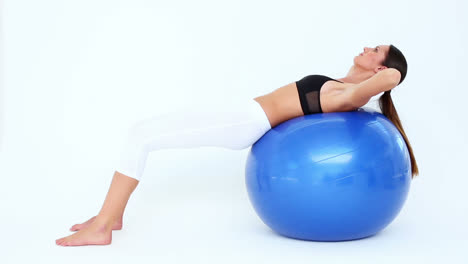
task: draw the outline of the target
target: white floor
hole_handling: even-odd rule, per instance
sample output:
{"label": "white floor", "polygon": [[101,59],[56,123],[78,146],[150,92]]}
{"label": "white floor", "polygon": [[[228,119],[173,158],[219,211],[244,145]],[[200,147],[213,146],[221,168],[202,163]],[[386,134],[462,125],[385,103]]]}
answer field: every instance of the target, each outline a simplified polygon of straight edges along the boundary
{"label": "white floor", "polygon": [[[1,186],[1,216],[0,263],[97,263],[101,261],[111,261],[115,263],[286,263],[421,263],[468,263],[468,245],[467,210],[456,187],[450,191],[441,187],[438,192],[425,184],[432,179],[418,179],[413,181],[409,197],[403,209],[394,222],[375,236],[365,239],[346,242],[317,242],[296,240],[280,236],[272,231],[258,218],[250,204],[244,185],[242,161],[247,151],[234,152],[207,148],[203,150],[169,150],[152,155],[143,179],[129,201],[125,215],[123,230],[113,232],[112,245],[103,246],[63,247],[55,245],[55,239],[71,234],[68,230],[71,225],[85,221],[99,210],[111,179],[109,168],[73,168],[73,163],[64,159],[48,171],[34,160],[18,159],[20,152],[2,156],[1,176],[4,182]],[[176,168],[166,164],[171,160],[185,158],[184,165]],[[229,159],[240,160],[238,164],[222,163]],[[210,166],[213,162],[218,164],[216,169]],[[227,167],[220,175],[221,166]]]}

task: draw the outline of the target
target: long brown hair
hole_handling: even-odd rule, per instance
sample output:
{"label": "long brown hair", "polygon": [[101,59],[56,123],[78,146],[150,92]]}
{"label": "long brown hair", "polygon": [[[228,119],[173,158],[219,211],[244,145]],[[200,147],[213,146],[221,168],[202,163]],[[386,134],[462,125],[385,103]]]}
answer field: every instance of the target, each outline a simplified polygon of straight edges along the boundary
{"label": "long brown hair", "polygon": [[[387,117],[396,127],[404,138],[406,145],[408,149],[411,161],[412,173],[412,179],[419,174],[418,166],[415,159],[412,147],[405,133],[397,112],[393,103],[391,96],[391,90],[385,92],[379,99],[379,105],[383,115]],[[394,68],[398,70],[401,74],[401,78],[399,84],[405,79],[407,71],[407,64],[406,60],[401,51],[391,44],[389,51],[385,59],[382,64],[383,65],[389,68]]]}

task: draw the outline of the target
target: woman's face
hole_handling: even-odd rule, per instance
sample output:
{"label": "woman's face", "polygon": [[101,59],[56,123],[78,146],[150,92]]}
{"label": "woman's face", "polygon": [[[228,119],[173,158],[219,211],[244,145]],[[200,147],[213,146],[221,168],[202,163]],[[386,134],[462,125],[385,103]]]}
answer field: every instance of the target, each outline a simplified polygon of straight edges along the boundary
{"label": "woman's face", "polygon": [[[363,52],[358,55],[354,59],[354,64],[359,67],[363,68],[367,70],[374,70],[378,71],[387,67],[381,65],[386,57],[388,53],[390,46],[388,45],[379,45],[375,47],[364,47]],[[384,67],[380,69],[379,67]]]}

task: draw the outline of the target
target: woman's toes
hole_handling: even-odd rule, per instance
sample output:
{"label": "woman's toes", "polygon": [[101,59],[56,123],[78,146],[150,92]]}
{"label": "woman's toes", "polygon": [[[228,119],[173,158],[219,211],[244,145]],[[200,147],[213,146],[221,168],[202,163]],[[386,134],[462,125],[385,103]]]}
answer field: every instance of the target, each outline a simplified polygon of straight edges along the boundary
{"label": "woman's toes", "polygon": [[58,245],[62,245],[67,242],[66,237],[62,237],[64,238],[58,239],[57,244]]}

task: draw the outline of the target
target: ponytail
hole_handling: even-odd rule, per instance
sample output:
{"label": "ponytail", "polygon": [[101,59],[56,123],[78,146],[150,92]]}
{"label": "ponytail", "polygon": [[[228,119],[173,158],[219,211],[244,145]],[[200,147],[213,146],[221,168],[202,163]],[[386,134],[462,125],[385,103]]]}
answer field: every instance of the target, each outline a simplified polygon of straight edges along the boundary
{"label": "ponytail", "polygon": [[418,166],[417,165],[411,145],[405,133],[400,120],[397,112],[395,108],[390,94],[391,90],[385,92],[379,99],[379,105],[383,115],[387,117],[396,127],[404,138],[406,145],[408,149],[411,161],[412,175],[412,179],[419,174]]}

